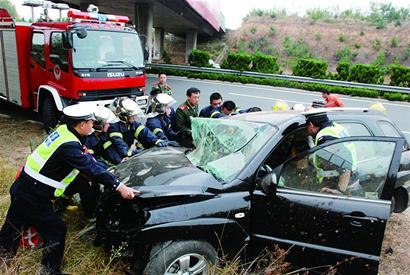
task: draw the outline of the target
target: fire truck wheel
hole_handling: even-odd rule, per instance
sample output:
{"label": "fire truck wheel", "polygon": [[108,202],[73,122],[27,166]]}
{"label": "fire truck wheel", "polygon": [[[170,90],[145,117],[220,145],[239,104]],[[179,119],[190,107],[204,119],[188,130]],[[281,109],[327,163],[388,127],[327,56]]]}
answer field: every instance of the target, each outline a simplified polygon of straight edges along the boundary
{"label": "fire truck wheel", "polygon": [[53,99],[49,96],[44,99],[42,106],[42,119],[46,132],[48,133],[56,126],[61,115],[61,114],[57,109]]}

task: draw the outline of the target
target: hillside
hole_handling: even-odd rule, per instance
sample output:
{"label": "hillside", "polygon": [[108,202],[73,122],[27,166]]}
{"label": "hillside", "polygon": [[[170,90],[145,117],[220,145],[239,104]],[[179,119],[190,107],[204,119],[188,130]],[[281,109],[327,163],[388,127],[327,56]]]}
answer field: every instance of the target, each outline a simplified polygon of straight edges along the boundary
{"label": "hillside", "polygon": [[257,51],[277,56],[280,63],[285,71],[289,71],[295,60],[301,57],[312,57],[327,60],[331,71],[335,71],[338,61],[343,60],[353,63],[374,63],[383,64],[400,63],[410,67],[410,21],[405,22],[398,26],[388,24],[379,30],[374,26],[362,21],[352,19],[336,20],[329,22],[313,22],[309,19],[293,16],[278,18],[273,18],[269,16],[253,16],[246,19],[242,24],[240,28],[230,33],[227,39],[227,46],[232,50],[253,53]]}

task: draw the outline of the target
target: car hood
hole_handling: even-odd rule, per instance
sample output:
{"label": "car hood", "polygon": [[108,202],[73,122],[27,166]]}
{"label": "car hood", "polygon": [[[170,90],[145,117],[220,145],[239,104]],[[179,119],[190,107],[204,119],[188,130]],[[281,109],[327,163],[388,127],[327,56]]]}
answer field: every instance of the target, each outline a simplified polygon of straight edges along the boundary
{"label": "car hood", "polygon": [[197,193],[203,193],[208,189],[221,189],[222,185],[211,175],[199,169],[192,164],[185,155],[184,148],[167,147],[163,148],[155,147],[150,149],[146,150],[124,162],[118,165],[114,172],[124,184],[139,190],[143,193],[149,193],[158,195],[166,193],[170,195],[179,195]]}

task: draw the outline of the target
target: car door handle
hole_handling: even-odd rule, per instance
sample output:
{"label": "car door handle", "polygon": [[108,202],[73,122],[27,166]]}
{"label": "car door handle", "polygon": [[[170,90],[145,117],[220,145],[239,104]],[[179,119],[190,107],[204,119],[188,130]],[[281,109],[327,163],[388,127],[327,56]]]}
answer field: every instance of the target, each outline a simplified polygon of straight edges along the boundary
{"label": "car door handle", "polygon": [[363,226],[362,222],[365,221],[373,223],[378,222],[378,219],[374,217],[372,217],[364,216],[364,212],[362,217],[362,215],[359,216],[355,215],[347,214],[343,216],[345,219],[349,219],[349,223],[353,226],[357,227],[361,227]]}

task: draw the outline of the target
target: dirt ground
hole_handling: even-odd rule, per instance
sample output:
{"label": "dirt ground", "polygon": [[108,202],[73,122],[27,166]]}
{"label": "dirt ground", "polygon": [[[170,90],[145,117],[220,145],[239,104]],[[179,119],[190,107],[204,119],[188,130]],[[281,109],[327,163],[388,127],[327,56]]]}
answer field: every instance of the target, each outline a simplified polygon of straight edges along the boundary
{"label": "dirt ground", "polygon": [[[27,156],[33,148],[41,142],[45,135],[41,124],[34,122],[27,122],[27,119],[33,118],[31,114],[21,115],[16,119],[11,119],[0,114],[0,163],[5,163],[16,168],[16,169],[23,164]],[[410,274],[410,208],[403,213],[397,214],[393,214],[389,222],[388,222],[381,255],[381,262],[379,274]]]}

